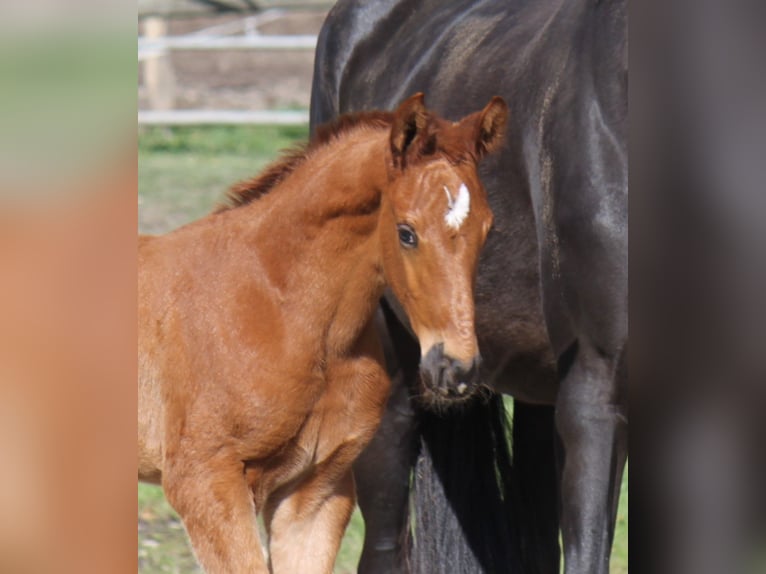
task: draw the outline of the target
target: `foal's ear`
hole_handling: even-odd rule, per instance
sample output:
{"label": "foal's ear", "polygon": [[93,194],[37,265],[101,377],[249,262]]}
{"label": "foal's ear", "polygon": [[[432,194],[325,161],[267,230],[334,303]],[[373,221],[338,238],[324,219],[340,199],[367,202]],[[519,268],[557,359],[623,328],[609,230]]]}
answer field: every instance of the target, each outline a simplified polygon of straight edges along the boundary
{"label": "foal's ear", "polygon": [[498,149],[502,143],[504,136],[509,112],[508,107],[503,98],[495,95],[479,114],[476,124],[476,150],[479,158]]}
{"label": "foal's ear", "polygon": [[427,127],[427,114],[424,102],[424,96],[422,92],[418,92],[403,102],[394,113],[394,117],[390,135],[390,144],[394,166],[402,169],[405,165],[405,158],[409,147],[418,135]]}

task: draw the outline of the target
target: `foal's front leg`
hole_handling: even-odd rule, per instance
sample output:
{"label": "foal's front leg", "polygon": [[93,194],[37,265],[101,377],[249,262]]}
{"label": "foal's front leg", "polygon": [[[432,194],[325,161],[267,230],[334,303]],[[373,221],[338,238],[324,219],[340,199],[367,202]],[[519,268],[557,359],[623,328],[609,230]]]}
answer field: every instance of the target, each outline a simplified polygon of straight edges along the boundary
{"label": "foal's front leg", "polygon": [[268,574],[257,526],[252,493],[245,480],[242,461],[220,456],[205,461],[173,460],[163,478],[163,487],[168,500],[182,518],[198,561],[208,574],[232,574],[237,573]]}
{"label": "foal's front leg", "polygon": [[352,464],[373,436],[381,419],[390,388],[390,382],[383,367],[383,358],[376,334],[370,323],[365,329],[353,351],[353,358],[337,361],[327,367],[328,388],[312,414],[321,423],[318,434],[308,433],[302,438],[310,444],[316,444],[316,456],[319,461],[301,481],[273,494],[263,511],[270,536],[269,549],[271,567],[274,574],[330,574],[344,533],[355,504],[355,487],[352,471]]}
{"label": "foal's front leg", "polygon": [[320,474],[316,474],[288,492],[278,494],[277,499],[268,503],[265,514],[270,536],[269,549],[271,571],[275,574],[331,574],[341,541],[355,504],[353,477],[350,470],[341,479],[330,482]]}

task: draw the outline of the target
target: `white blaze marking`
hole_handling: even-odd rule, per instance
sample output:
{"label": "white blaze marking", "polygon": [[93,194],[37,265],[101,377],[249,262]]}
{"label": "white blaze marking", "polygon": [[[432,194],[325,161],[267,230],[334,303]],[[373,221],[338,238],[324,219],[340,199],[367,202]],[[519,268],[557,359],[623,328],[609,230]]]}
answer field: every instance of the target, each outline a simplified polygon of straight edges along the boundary
{"label": "white blaze marking", "polygon": [[444,189],[448,200],[448,211],[445,216],[445,221],[448,227],[458,230],[470,211],[470,194],[465,184],[461,183],[458,193],[457,198],[453,200],[449,190],[445,185]]}

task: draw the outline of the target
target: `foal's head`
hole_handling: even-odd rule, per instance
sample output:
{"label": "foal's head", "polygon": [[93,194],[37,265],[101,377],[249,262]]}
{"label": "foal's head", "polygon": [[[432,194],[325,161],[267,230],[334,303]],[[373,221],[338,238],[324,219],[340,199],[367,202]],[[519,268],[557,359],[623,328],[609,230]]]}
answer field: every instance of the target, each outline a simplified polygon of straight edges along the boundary
{"label": "foal's head", "polygon": [[384,271],[388,282],[407,315],[421,346],[421,376],[427,397],[432,399],[469,397],[478,386],[480,357],[474,326],[474,285],[480,251],[492,224],[492,214],[477,172],[478,161],[501,144],[507,117],[507,106],[501,98],[494,97],[483,110],[452,123],[435,116],[424,107],[422,94],[417,94],[404,102],[395,113],[390,136],[389,185],[384,193],[380,223]]}

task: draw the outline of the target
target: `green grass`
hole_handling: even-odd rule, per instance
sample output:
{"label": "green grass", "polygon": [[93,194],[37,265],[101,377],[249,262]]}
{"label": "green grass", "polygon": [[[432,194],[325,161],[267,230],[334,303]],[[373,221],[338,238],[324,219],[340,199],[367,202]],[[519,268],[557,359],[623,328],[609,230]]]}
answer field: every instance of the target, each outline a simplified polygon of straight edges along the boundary
{"label": "green grass", "polygon": [[255,175],[269,162],[274,159],[278,151],[306,138],[308,134],[307,127],[189,127],[172,129],[153,127],[139,132],[138,156],[139,164],[138,175],[139,231],[143,233],[162,233],[205,215],[221,200],[226,189],[235,182]]}
{"label": "green grass", "polygon": [[307,138],[309,129],[305,126],[254,126],[250,127],[234,126],[213,126],[209,127],[144,127],[139,134],[138,148],[139,152],[148,154],[159,153],[182,154],[189,153],[212,156],[253,156],[273,158],[280,149],[288,147]]}
{"label": "green grass", "polygon": [[181,520],[166,500],[160,487],[143,484],[138,484],[138,556],[140,573],[151,574],[167,573],[180,574],[194,574],[202,572],[191,551]]}
{"label": "green grass", "polygon": [[[232,183],[256,174],[263,166],[276,157],[278,151],[306,138],[309,131],[304,127],[188,127],[175,129],[159,128],[142,129],[139,133],[139,181],[138,190],[139,212],[139,230],[143,233],[162,233],[202,216],[221,200],[225,191]],[[159,487],[139,484],[138,488],[139,570],[140,574],[181,573],[195,574],[200,572],[189,548],[185,533],[176,513],[168,504]],[[364,534],[364,525],[358,510],[353,515],[336,562],[335,574],[350,574],[355,573]],[[628,483],[627,471],[623,483],[611,567],[611,574],[628,573]]]}
{"label": "green grass", "polygon": [[625,473],[622,481],[621,488],[620,502],[618,508],[617,521],[610,565],[610,574],[628,574],[628,510],[629,506],[628,499],[628,466],[626,463]]}

